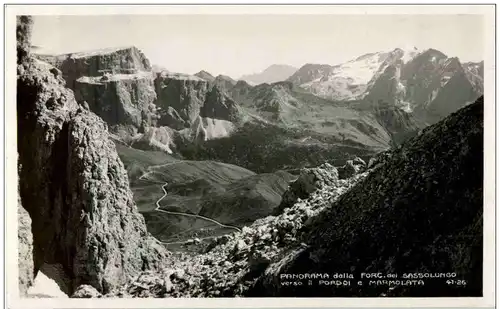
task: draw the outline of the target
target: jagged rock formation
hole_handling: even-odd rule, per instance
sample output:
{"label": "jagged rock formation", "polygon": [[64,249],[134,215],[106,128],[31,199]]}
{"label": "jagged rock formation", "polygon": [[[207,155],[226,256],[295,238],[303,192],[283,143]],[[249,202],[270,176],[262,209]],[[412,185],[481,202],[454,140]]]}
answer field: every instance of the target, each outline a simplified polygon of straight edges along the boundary
{"label": "jagged rock formation", "polygon": [[283,195],[280,205],[275,209],[274,214],[281,214],[285,209],[294,205],[298,199],[306,199],[316,190],[325,186],[330,186],[336,182],[339,178],[339,174],[336,168],[329,164],[326,163],[316,168],[306,168],[301,170],[300,174],[296,180],[290,184],[288,189]]}
{"label": "jagged rock formation", "polygon": [[75,99],[79,102],[86,102],[91,110],[99,116],[110,126],[113,131],[116,131],[118,127],[129,127],[135,133],[139,130],[144,130],[144,127],[156,125],[156,122],[159,117],[156,114],[157,109],[154,103],[156,99],[156,95],[153,82],[153,75],[149,72],[140,72],[142,73],[130,74],[105,75],[98,77],[93,77],[85,76],[81,77],[74,82]]}
{"label": "jagged rock formation", "polygon": [[[206,95],[208,91],[208,82],[200,78],[193,76],[181,74],[168,74],[164,72],[163,74],[159,74],[154,81],[157,99],[154,103],[164,111],[167,111],[169,107],[173,108],[184,122],[191,124],[198,117],[200,110],[204,103]],[[159,121],[159,125],[169,125],[162,116]]]}
{"label": "jagged rock formation", "polygon": [[266,84],[254,87],[252,93],[253,95],[252,100],[255,107],[262,113],[270,113],[272,119],[279,119],[285,117],[284,115],[294,112],[297,108],[301,107],[301,102],[292,95],[293,84],[289,82],[280,82],[270,85]]}
{"label": "jagged rock formation", "polygon": [[30,39],[31,41],[31,34],[33,23],[32,17],[26,16],[20,16],[16,18],[16,21],[17,55],[17,64],[21,64],[29,56],[31,44]]}
{"label": "jagged rock formation", "polygon": [[476,91],[481,89],[471,83],[466,72],[458,59],[459,58],[449,58],[442,53],[434,49],[430,49],[418,55],[410,62],[401,68],[401,81],[405,86],[405,101],[410,102],[412,108],[418,114],[424,114],[423,118],[430,123],[434,123],[469,103],[473,102],[483,93]]}
{"label": "jagged rock formation", "polygon": [[139,271],[146,269],[155,269],[161,266],[166,255],[162,248],[149,237],[142,217],[137,211],[129,186],[126,172],[117,154],[104,122],[94,114],[78,106],[71,91],[67,89],[59,71],[51,65],[29,57],[23,57],[18,65],[17,94],[18,129],[18,147],[20,170],[20,194],[23,206],[31,216],[34,248],[34,269],[37,274],[46,265],[60,265],[63,278],[58,278],[60,285],[69,296],[81,284],[87,284],[104,293],[123,283]]}
{"label": "jagged rock formation", "polygon": [[[409,140],[400,147],[381,156],[367,177],[329,206],[327,210],[310,222],[309,231],[300,238],[307,243],[307,247],[290,249],[290,255],[270,266],[265,274],[248,294],[255,296],[382,296],[482,296],[482,284],[483,152],[483,101],[481,97],[476,103],[469,105],[434,125],[425,129],[419,136]],[[360,279],[360,273],[392,273],[401,277],[405,273],[456,273],[458,278],[468,281],[467,286],[446,285],[445,280],[427,280],[424,285],[390,287],[382,285],[368,285],[340,288],[333,285],[304,285],[299,287],[280,285],[279,273],[333,273],[351,273]]]}
{"label": "jagged rock formation", "polygon": [[468,79],[470,81],[474,88],[476,92],[480,93],[484,93],[484,82],[483,84],[484,76],[484,61],[482,61],[477,63],[471,62],[464,63],[463,66],[464,69]]}
{"label": "jagged rock formation", "polygon": [[211,91],[207,94],[205,102],[203,106],[200,110],[200,116],[210,118],[229,121],[234,122],[238,122],[241,118],[239,108],[237,104],[224,92],[217,86],[216,86],[211,89]]}
{"label": "jagged rock formation", "polygon": [[338,168],[338,177],[341,179],[347,179],[352,177],[357,174],[361,173],[365,171],[367,167],[365,161],[358,157],[357,157],[352,160],[347,160],[345,165],[341,167]]}

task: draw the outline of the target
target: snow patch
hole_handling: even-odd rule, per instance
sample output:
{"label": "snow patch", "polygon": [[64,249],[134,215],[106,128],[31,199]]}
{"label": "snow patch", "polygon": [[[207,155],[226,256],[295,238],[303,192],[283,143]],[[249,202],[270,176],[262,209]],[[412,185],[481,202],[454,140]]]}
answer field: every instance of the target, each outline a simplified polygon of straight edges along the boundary
{"label": "snow patch", "polygon": [[95,56],[100,55],[104,55],[114,53],[121,50],[125,50],[135,48],[131,46],[127,46],[129,47],[115,47],[86,51],[74,53],[68,53],[71,57],[76,59],[79,58],[83,58]]}
{"label": "snow patch", "polygon": [[154,77],[152,72],[148,71],[139,71],[132,74],[116,74],[101,76],[83,76],[77,79],[77,82],[83,83],[96,84],[101,84],[112,81],[130,80],[135,79],[142,79],[146,78],[151,79]]}
{"label": "snow patch", "polygon": [[64,285],[66,280],[62,270],[62,268],[59,264],[53,265],[44,264],[37,274],[34,281],[32,286],[28,290],[26,296],[30,298],[69,298],[68,296],[54,279],[50,278],[47,274],[49,274],[57,279],[60,283]]}
{"label": "snow patch", "polygon": [[401,58],[401,59],[405,64],[409,62],[415,58],[415,57],[421,53],[421,51],[415,47],[404,47],[406,48],[401,48],[403,51],[403,55]]}
{"label": "snow patch", "polygon": [[200,81],[206,81],[206,80],[193,75],[186,74],[182,73],[176,73],[172,72],[162,71],[160,74],[161,77],[168,78],[176,79],[181,80]]}

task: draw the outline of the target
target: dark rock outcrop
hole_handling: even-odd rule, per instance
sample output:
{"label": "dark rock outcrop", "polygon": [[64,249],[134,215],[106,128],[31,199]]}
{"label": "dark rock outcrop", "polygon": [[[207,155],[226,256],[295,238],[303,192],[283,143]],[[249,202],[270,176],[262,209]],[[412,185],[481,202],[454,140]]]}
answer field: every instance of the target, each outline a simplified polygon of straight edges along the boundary
{"label": "dark rock outcrop", "polygon": [[18,16],[16,20],[16,30],[17,52],[17,64],[23,63],[30,54],[30,50],[31,44],[30,45],[32,27],[33,25],[33,21],[32,17],[28,16]]}
{"label": "dark rock outcrop", "polygon": [[[301,237],[308,247],[289,251],[290,256],[270,266],[248,295],[253,296],[345,296],[475,296],[482,296],[482,283],[483,161],[483,102],[482,97],[475,103],[467,106],[436,124],[425,129],[420,135],[409,140],[400,147],[380,157],[372,172],[367,177],[329,206],[326,211],[312,221],[309,226],[310,231]],[[456,279],[467,280],[467,286],[447,285],[444,278],[426,280],[424,285],[400,286],[392,287],[381,285],[353,285],[342,288],[332,285],[305,284],[299,287],[280,285],[279,274],[332,273],[351,273],[358,279],[362,273],[398,274],[398,280],[404,280],[403,273],[456,273]]]}
{"label": "dark rock outcrop", "polygon": [[143,217],[137,211],[128,182],[127,174],[112,142],[104,122],[94,114],[78,106],[71,91],[65,87],[61,76],[56,76],[52,66],[32,58],[23,58],[17,73],[18,148],[20,168],[20,194],[23,206],[31,215],[34,247],[34,265],[35,273],[45,264],[60,264],[69,285],[66,291],[70,296],[79,285],[87,284],[104,293],[128,280],[140,270],[160,268],[166,253],[147,233]]}
{"label": "dark rock outcrop", "polygon": [[137,130],[144,126],[150,126],[155,125],[157,120],[155,103],[156,95],[154,88],[153,75],[150,71],[134,74],[121,74],[98,77],[94,77],[85,76],[76,80],[74,84],[75,99],[79,102],[87,102],[91,111],[101,117],[112,129],[116,126],[129,126]]}
{"label": "dark rock outcrop", "polygon": [[465,72],[468,79],[473,86],[476,92],[479,93],[484,93],[484,61],[482,61],[477,63],[471,62],[464,63],[463,66]]}
{"label": "dark rock outcrop", "polygon": [[25,295],[29,287],[33,284],[34,276],[33,247],[33,237],[31,227],[32,220],[26,210],[22,207],[20,198],[18,194],[18,240],[19,284],[19,291],[21,296]]}
{"label": "dark rock outcrop", "polygon": [[475,101],[482,93],[482,87],[476,86],[477,83],[482,84],[482,80],[479,82],[471,81],[466,71],[458,59],[459,58],[450,58],[435,49],[430,49],[416,57],[401,69],[401,79],[405,86],[405,96],[404,100],[411,103],[412,108],[418,116],[431,124],[436,122],[466,105]]}
{"label": "dark rock outcrop", "polygon": [[281,214],[285,209],[294,205],[298,199],[306,199],[315,191],[320,188],[333,185],[339,178],[339,173],[335,167],[327,163],[315,168],[305,168],[301,170],[298,178],[290,184],[288,188],[283,195],[281,203],[274,211],[275,215]]}
{"label": "dark rock outcrop", "polygon": [[352,177],[357,174],[364,172],[366,169],[366,163],[361,158],[357,157],[352,160],[347,160],[345,165],[339,168],[338,169],[338,177],[341,179],[346,179]]}
{"label": "dark rock outcrop", "polygon": [[[178,74],[168,74],[164,73],[158,75],[154,81],[157,99],[154,103],[164,111],[168,111],[170,107],[175,110],[182,120],[190,124],[194,122],[199,115],[201,106],[203,106],[208,89],[208,82],[200,78],[193,76]],[[164,115],[160,113],[159,125],[170,125],[171,117],[171,112]]]}
{"label": "dark rock outcrop", "polygon": [[211,91],[207,94],[206,99],[204,103],[200,110],[200,117],[206,117],[216,119],[225,120],[233,122],[237,122],[240,118],[239,114],[240,112],[237,104],[224,92],[217,86],[214,86]]}
{"label": "dark rock outcrop", "polygon": [[102,294],[98,292],[95,288],[89,285],[80,285],[75,291],[72,295],[71,298],[98,298],[102,296]]}

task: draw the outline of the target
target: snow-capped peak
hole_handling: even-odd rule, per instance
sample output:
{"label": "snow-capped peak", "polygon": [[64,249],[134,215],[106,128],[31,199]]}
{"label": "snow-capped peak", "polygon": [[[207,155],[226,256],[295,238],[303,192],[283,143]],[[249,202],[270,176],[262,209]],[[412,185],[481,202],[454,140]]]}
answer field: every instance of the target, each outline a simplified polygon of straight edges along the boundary
{"label": "snow-capped peak", "polygon": [[402,63],[407,63],[413,59],[416,56],[422,52],[416,47],[414,46],[406,46],[402,48],[398,48],[401,49],[403,51],[403,55],[400,59],[404,62]]}
{"label": "snow-capped peak", "polygon": [[363,95],[369,86],[370,81],[375,77],[383,73],[385,69],[396,61],[400,60],[404,63],[407,63],[420,53],[419,49],[413,46],[406,46],[404,47],[391,50],[365,54],[347,62],[334,66],[329,66],[327,71],[315,74],[315,79],[301,84],[301,87],[306,89],[317,95],[338,100],[350,100],[355,99]]}

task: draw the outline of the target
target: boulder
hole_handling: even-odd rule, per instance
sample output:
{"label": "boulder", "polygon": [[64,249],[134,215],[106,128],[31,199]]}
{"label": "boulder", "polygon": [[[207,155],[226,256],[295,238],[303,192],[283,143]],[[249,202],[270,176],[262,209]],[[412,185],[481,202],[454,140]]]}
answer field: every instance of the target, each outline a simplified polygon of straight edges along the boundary
{"label": "boulder", "polygon": [[77,287],[75,291],[72,295],[71,298],[98,298],[102,297],[102,294],[98,292],[95,288],[89,285],[84,284]]}
{"label": "boulder", "polygon": [[300,175],[295,181],[291,183],[287,191],[283,195],[282,200],[280,204],[273,213],[276,215],[282,213],[284,209],[291,207],[298,199],[306,199],[311,193],[324,186],[329,186],[334,184],[339,178],[339,173],[336,168],[328,163],[325,163],[316,168],[305,168],[300,171]]}

